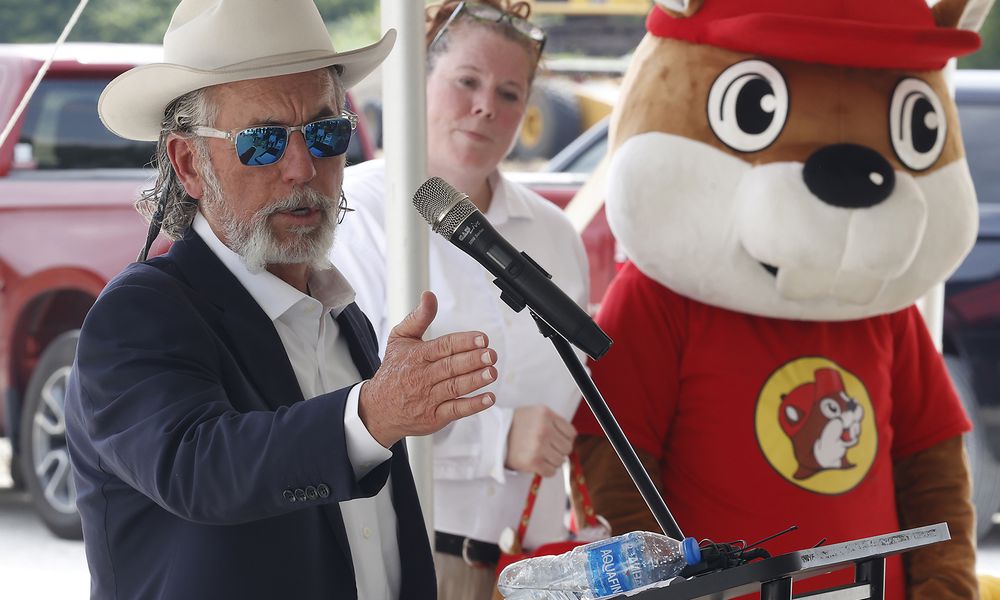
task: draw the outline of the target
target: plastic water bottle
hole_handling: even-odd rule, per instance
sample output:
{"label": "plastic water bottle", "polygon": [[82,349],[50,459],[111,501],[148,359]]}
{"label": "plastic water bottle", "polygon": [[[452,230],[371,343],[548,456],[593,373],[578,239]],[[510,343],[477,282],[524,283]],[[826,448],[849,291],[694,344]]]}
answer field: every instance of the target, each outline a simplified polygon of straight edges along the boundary
{"label": "plastic water bottle", "polygon": [[701,553],[696,541],[692,537],[679,541],[657,533],[637,531],[577,547],[563,555],[544,556],[526,559],[510,565],[503,570],[498,579],[497,587],[507,600],[587,600],[615,595],[675,577],[686,565],[701,563]]}

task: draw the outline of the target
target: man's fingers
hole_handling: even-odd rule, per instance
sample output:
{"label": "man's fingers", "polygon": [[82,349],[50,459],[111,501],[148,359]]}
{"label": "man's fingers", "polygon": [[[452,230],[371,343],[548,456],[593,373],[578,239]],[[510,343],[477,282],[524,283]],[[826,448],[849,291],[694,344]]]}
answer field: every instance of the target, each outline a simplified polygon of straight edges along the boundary
{"label": "man's fingers", "polygon": [[443,426],[458,419],[472,415],[482,411],[492,406],[495,402],[495,396],[491,393],[485,393],[479,395],[467,398],[457,398],[443,402],[436,408],[435,415],[439,423]]}
{"label": "man's fingers", "polygon": [[429,397],[436,398],[452,399],[462,397],[495,381],[497,376],[497,370],[492,366],[438,382],[431,387]]}
{"label": "man's fingers", "polygon": [[421,339],[424,334],[436,315],[437,309],[437,298],[432,292],[426,291],[421,295],[420,304],[398,324],[394,327],[390,333],[390,337],[404,337],[417,339]]}
{"label": "man's fingers", "polygon": [[437,361],[453,355],[478,349],[486,349],[489,341],[487,335],[481,332],[461,332],[443,335],[427,342],[423,351],[425,360],[432,361]]}
{"label": "man's fingers", "polygon": [[446,357],[434,364],[435,373],[431,376],[436,375],[438,380],[442,380],[466,374],[472,371],[494,365],[497,359],[496,352],[490,349],[476,349],[471,351]]}

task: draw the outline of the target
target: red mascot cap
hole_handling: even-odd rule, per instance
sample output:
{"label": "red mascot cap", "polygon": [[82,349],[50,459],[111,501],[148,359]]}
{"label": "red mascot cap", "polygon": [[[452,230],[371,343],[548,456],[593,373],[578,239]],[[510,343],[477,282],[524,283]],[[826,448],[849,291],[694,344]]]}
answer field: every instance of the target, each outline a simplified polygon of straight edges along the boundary
{"label": "red mascot cap", "polygon": [[703,6],[691,17],[674,18],[657,4],[647,16],[647,29],[653,35],[763,56],[848,67],[913,70],[938,70],[944,67],[948,59],[973,52],[980,47],[980,36],[972,31],[938,27],[925,0],[706,0]]}

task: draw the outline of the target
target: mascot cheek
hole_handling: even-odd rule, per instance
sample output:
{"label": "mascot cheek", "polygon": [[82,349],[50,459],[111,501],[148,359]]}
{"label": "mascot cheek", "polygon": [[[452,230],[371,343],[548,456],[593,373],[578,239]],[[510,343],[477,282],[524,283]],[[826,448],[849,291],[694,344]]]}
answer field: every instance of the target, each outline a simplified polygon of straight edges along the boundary
{"label": "mascot cheek", "polygon": [[776,270],[777,292],[784,298],[797,301],[829,298],[845,304],[865,305],[874,301],[890,281],[898,277],[910,267],[926,230],[927,207],[924,195],[911,176],[898,173],[894,192],[882,202],[865,209],[846,209],[825,203],[810,192],[804,183],[801,163],[773,163],[753,168],[744,179],[735,196],[740,243],[755,260]]}
{"label": "mascot cheek", "polygon": [[666,285],[683,287],[682,281],[707,281],[704,265],[731,265],[736,242],[732,205],[735,187],[749,168],[748,164],[701,142],[661,132],[648,132],[628,138],[613,154],[607,177],[606,198],[607,215],[612,231],[630,259],[651,278]]}
{"label": "mascot cheek", "polygon": [[976,197],[967,163],[963,158],[923,176],[917,177],[915,181],[928,203],[927,227],[919,249],[909,269],[886,290],[884,305],[888,307],[900,307],[912,303],[938,282],[946,280],[959,265],[975,242],[979,227]]}

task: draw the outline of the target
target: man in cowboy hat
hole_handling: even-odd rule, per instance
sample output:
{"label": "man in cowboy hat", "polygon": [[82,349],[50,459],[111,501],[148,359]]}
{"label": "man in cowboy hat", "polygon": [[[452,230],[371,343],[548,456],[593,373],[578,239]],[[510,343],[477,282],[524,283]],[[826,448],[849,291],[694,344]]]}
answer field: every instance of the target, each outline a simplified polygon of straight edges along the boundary
{"label": "man in cowboy hat", "polygon": [[437,309],[431,293],[391,334],[381,367],[371,326],[353,302],[354,290],[326,259],[342,206],[337,202],[354,116],[343,111],[344,89],[369,73],[390,52],[394,31],[369,47],[337,54],[313,0],[181,0],[164,39],[165,62],[134,68],[107,85],[98,109],[108,129],[131,140],[158,140],[159,180],[141,204],[150,212],[152,238],[159,227],[176,241],[167,255],[128,266],[102,293],[83,326],[66,401],[67,432],[95,598],[215,599],[220,598],[433,598],[435,579],[429,545],[402,437],[432,433],[452,421],[487,408],[495,401],[491,393],[464,397],[496,378],[495,355],[482,332],[457,333],[425,342],[420,339]]}

